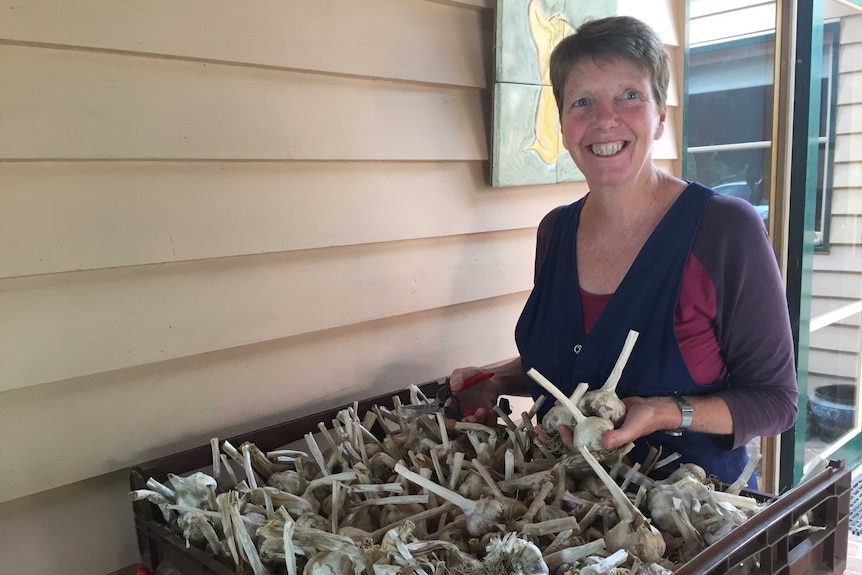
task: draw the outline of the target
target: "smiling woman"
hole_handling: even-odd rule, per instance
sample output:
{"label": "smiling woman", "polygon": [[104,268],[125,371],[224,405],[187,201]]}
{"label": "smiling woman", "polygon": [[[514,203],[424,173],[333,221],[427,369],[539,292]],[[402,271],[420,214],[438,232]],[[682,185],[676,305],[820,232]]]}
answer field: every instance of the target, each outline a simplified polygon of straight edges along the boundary
{"label": "smiling woman", "polygon": [[[664,131],[669,73],[668,57],[655,31],[633,17],[612,17],[589,21],[555,47],[550,63],[550,76],[561,122],[562,142],[586,178],[590,193],[580,200],[551,211],[539,225],[534,286],[514,331],[520,356],[506,366],[494,368],[495,376],[467,392],[462,383],[479,368],[458,368],[451,375],[451,389],[462,396],[462,407],[478,409],[473,419],[481,422],[495,415],[491,408],[497,393],[543,395],[546,391],[524,375],[539,371],[568,397],[581,381],[596,389],[606,380],[631,329],[641,333],[616,390],[627,408],[623,421],[603,434],[602,449],[612,449],[633,441],[632,459],[642,461],[652,447],[683,456],[676,463],[696,463],[724,481],[734,482],[748,461],[745,445],[753,436],[778,434],[792,426],[796,413],[796,381],[790,325],[781,276],[760,217],[749,203],[675,177],[659,169],[653,162],[654,144]],[[540,417],[553,405],[547,400]]]}

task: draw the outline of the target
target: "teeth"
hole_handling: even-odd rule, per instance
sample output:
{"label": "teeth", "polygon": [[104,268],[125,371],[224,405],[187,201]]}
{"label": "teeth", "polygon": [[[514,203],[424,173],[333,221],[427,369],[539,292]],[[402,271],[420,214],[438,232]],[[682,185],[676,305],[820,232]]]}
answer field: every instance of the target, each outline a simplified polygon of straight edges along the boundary
{"label": "teeth", "polygon": [[596,144],[591,146],[592,151],[599,156],[610,156],[614,155],[620,151],[624,145],[621,141],[617,143],[607,144]]}

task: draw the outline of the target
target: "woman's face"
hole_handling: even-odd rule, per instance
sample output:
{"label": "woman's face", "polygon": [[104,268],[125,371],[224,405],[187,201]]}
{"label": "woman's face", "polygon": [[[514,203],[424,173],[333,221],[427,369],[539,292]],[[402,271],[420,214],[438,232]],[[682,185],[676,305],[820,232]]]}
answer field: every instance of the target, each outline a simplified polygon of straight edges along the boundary
{"label": "woman's face", "polygon": [[572,66],[565,85],[561,125],[563,143],[591,186],[614,186],[634,182],[638,176],[652,170],[652,143],[662,135],[667,107],[659,108],[653,96],[649,73],[627,60],[619,59],[597,63],[589,57]]}

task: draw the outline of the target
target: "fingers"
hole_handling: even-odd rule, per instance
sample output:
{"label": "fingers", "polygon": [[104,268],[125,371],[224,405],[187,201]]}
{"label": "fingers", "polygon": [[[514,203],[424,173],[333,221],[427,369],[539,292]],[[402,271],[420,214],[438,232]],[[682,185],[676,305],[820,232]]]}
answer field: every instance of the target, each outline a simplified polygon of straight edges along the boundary
{"label": "fingers", "polygon": [[613,430],[606,432],[602,439],[602,447],[605,449],[614,449],[636,439],[636,437],[630,437],[631,434],[624,432],[622,428],[621,429]]}
{"label": "fingers", "polygon": [[573,437],[573,428],[563,425],[559,425],[558,430],[561,440],[567,449],[574,453],[578,453],[578,449],[574,446]]}
{"label": "fingers", "polygon": [[463,391],[464,382],[472,376],[482,372],[480,368],[473,366],[454,369],[450,377],[450,389],[454,392],[458,392]]}

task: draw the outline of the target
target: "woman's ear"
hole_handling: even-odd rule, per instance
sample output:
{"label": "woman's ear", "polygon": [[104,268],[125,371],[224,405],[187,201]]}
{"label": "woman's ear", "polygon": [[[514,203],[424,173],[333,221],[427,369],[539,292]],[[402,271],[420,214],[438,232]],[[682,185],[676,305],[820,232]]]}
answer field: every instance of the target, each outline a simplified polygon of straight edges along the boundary
{"label": "woman's ear", "polygon": [[659,112],[659,121],[654,134],[654,140],[660,139],[663,134],[665,125],[667,110],[667,106],[663,105]]}

